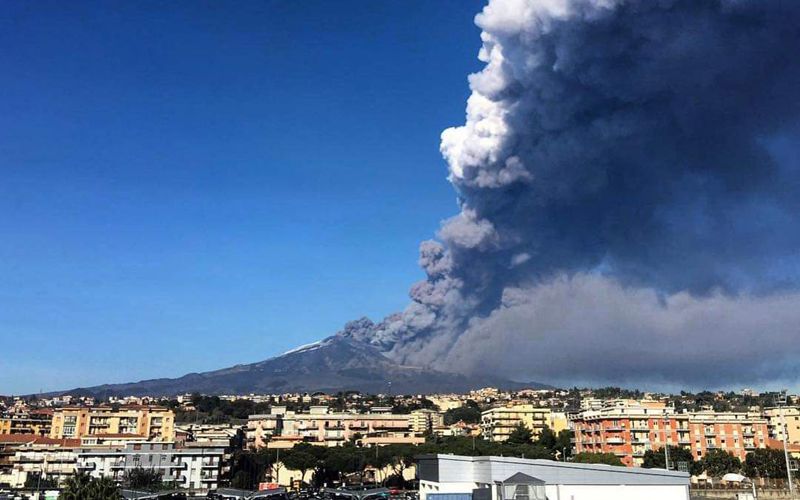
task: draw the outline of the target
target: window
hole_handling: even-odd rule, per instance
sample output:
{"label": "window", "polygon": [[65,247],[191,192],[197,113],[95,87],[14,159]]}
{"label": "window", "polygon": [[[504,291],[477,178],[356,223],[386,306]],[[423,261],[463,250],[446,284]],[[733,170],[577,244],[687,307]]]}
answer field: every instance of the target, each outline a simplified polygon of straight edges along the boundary
{"label": "window", "polygon": [[529,500],[528,489],[526,485],[516,485],[514,495],[514,500]]}

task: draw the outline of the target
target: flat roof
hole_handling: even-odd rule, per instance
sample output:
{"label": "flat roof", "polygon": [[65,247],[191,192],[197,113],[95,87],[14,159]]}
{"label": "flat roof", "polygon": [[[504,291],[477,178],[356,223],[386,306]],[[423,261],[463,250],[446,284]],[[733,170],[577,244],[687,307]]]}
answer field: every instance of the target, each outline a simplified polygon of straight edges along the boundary
{"label": "flat roof", "polygon": [[610,484],[689,485],[689,474],[684,472],[594,464],[586,464],[539,459],[529,459],[513,457],[485,456],[467,456],[434,454],[418,456],[419,464],[419,479],[436,482],[470,482],[492,484],[503,481],[517,473],[522,473],[542,480],[549,484],[599,485]]}

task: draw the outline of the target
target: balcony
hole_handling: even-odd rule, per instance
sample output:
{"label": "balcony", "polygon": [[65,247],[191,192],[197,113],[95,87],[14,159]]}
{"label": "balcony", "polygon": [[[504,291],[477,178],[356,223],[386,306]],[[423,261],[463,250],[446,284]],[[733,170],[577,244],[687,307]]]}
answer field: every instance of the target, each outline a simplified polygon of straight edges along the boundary
{"label": "balcony", "polygon": [[611,444],[625,444],[625,440],[621,438],[617,437],[612,437],[614,438],[610,438],[606,439],[606,443]]}

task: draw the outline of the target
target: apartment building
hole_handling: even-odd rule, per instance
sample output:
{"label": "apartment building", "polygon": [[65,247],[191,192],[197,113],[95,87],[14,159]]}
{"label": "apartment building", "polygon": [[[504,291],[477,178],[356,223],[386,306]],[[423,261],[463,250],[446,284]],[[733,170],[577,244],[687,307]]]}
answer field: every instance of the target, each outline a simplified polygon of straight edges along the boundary
{"label": "apartment building", "polygon": [[59,485],[69,476],[74,474],[77,461],[76,451],[80,444],[79,440],[69,439],[53,439],[48,437],[19,434],[15,435],[0,435],[0,487],[23,488],[28,480],[38,477],[47,480],[55,480]]}
{"label": "apartment building", "polygon": [[422,434],[428,432],[434,432],[435,429],[440,428],[444,426],[444,419],[442,414],[434,410],[423,409],[412,411],[408,417],[411,430],[416,433]]}
{"label": "apartment building", "polygon": [[764,408],[763,415],[767,421],[769,437],[774,440],[783,442],[785,434],[788,443],[793,444],[800,444],[800,408],[796,407],[777,407],[773,408]]}
{"label": "apartment building", "polygon": [[666,445],[683,447],[690,450],[697,461],[711,450],[722,448],[743,460],[747,452],[767,446],[767,421],[758,415],[731,412],[721,413],[709,411],[689,413],[676,413],[673,408],[657,402],[645,402],[617,401],[599,410],[587,410],[572,416],[574,435],[575,452],[614,453],[627,466],[641,466],[645,451],[660,449]]}
{"label": "apartment building", "polygon": [[164,482],[172,484],[178,488],[196,491],[206,491],[219,487],[225,452],[225,446],[204,446],[181,448],[176,448],[173,442],[133,442],[121,447],[113,447],[81,448],[77,453],[77,470],[87,473],[96,478],[108,477],[120,482],[128,470],[139,468],[152,469],[161,474]]}
{"label": "apartment building", "polygon": [[541,433],[542,429],[551,424],[551,409],[539,407],[529,404],[518,404],[516,405],[500,406],[483,411],[481,415],[481,427],[483,436],[487,439],[494,441],[505,441],[517,426],[521,423],[533,433],[534,437]]}
{"label": "apartment building", "polygon": [[374,409],[369,413],[330,413],[327,406],[312,406],[307,414],[287,410],[282,406],[273,406],[269,414],[252,415],[248,418],[247,435],[248,447],[256,449],[265,447],[272,448],[292,448],[296,443],[305,442],[326,446],[338,446],[351,439],[359,439],[363,445],[416,444],[424,442],[424,437],[412,430],[409,415],[391,414],[388,409]]}
{"label": "apartment building", "polygon": [[25,414],[17,414],[7,417],[0,418],[0,434],[21,435],[49,436],[51,431],[52,414],[52,410],[38,410]]}
{"label": "apartment building", "polygon": [[428,395],[427,399],[437,406],[441,412],[445,412],[449,410],[462,407],[465,403],[461,395],[451,394],[446,395]]}
{"label": "apartment building", "polygon": [[175,434],[174,425],[174,413],[165,407],[133,405],[116,408],[109,406],[85,407],[67,407],[54,409],[50,437],[58,439],[65,438],[81,438],[87,436],[126,436],[133,435],[138,436],[145,440],[168,441],[174,441]]}

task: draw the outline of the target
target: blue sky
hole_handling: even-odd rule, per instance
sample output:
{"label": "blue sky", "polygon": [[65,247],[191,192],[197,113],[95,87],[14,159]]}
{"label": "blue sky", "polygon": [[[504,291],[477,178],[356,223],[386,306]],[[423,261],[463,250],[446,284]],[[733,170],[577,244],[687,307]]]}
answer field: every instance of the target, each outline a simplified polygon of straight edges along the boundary
{"label": "blue sky", "polygon": [[365,315],[377,319],[406,305],[408,285],[423,277],[416,264],[418,242],[433,236],[441,220],[458,212],[438,148],[440,130],[463,122],[468,73],[478,69],[479,30],[471,22],[482,2],[457,1],[310,2],[7,2],[0,13],[0,330],[0,393],[19,393],[182,374],[260,360],[335,332],[345,321]]}

